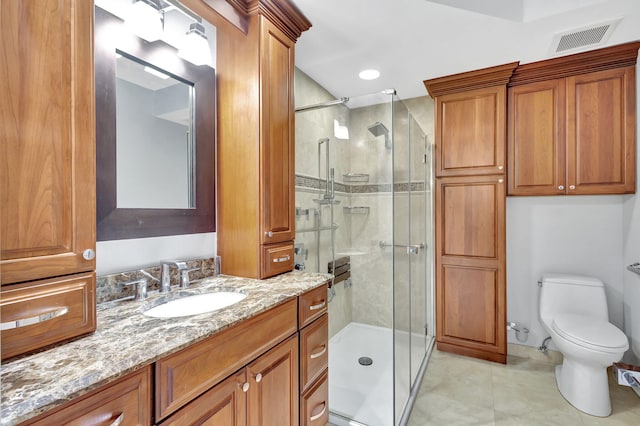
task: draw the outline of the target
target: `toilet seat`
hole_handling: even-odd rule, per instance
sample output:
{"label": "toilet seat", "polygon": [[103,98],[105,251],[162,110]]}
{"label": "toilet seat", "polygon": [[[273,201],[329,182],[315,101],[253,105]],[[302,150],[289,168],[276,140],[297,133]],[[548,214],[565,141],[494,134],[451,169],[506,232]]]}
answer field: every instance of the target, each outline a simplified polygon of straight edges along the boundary
{"label": "toilet seat", "polygon": [[602,352],[612,353],[625,352],[629,347],[627,338],[622,331],[612,324],[590,316],[574,314],[559,314],[553,317],[552,326],[553,330],[562,337],[575,344],[589,349]]}

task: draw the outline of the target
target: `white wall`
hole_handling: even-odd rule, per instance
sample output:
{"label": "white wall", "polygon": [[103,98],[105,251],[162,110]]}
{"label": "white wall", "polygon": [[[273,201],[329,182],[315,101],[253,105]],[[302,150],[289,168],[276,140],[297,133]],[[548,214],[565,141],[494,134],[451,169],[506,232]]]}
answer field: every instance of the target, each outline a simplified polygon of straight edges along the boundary
{"label": "white wall", "polygon": [[547,335],[538,318],[538,282],[543,272],[557,272],[578,273],[597,277],[605,281],[611,322],[622,328],[623,257],[622,216],[624,196],[554,196],[550,197],[507,197],[507,319],[530,329],[528,342],[523,343],[516,341],[514,332],[508,332],[509,342],[538,347]]}
{"label": "white wall", "polygon": [[[635,349],[636,353],[640,354],[640,276],[626,270],[626,266],[640,261],[640,196],[626,196],[623,208],[623,232],[624,280],[624,310],[625,332],[631,339],[631,343]],[[636,66],[637,116],[636,133],[640,124],[640,72]],[[640,358],[633,355],[630,350],[625,357],[625,361],[640,365]],[[636,178],[640,177],[640,153],[638,157]],[[637,141],[640,139],[637,133]],[[637,142],[636,150],[639,144]]]}

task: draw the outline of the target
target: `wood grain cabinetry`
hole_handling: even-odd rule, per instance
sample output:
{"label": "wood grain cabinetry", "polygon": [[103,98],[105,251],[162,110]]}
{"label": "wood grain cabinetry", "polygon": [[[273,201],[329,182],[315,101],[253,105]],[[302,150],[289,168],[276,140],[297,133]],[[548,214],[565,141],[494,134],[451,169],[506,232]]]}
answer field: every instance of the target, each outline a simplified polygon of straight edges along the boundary
{"label": "wood grain cabinetry", "polygon": [[299,297],[299,312],[298,319],[300,348],[299,352],[300,356],[300,414],[299,425],[325,425],[328,421],[329,410],[328,403],[328,327],[327,286],[324,285],[305,293]]}
{"label": "wood grain cabinetry", "polygon": [[219,40],[218,52],[219,122],[218,156],[219,160],[218,186],[219,190],[218,215],[218,250],[224,261],[222,265],[223,273],[252,278],[264,278],[293,270],[293,255],[286,261],[273,264],[272,252],[288,245],[292,247],[295,234],[294,198],[295,194],[294,169],[294,110],[293,87],[295,40],[311,25],[290,2],[278,2],[277,8],[273,2],[258,2],[260,7],[250,9],[247,34],[235,30]]}
{"label": "wood grain cabinetry", "polygon": [[506,308],[505,255],[505,191],[504,176],[493,176],[472,176],[460,178],[452,177],[438,179],[436,185],[436,225],[438,236],[436,243],[436,316],[438,349],[506,363]]}
{"label": "wood grain cabinetry", "polygon": [[508,147],[509,175],[508,195],[559,195],[614,194],[635,192],[636,148],[636,111],[635,64],[640,43],[636,42],[520,66],[515,71],[508,90]]}
{"label": "wood grain cabinetry", "polygon": [[165,418],[229,375],[246,365],[262,353],[297,331],[297,301],[293,299],[284,304],[218,333],[203,341],[162,359],[156,363],[156,417],[157,421]]}
{"label": "wood grain cabinetry", "polygon": [[22,426],[31,425],[43,426],[48,425],[63,425],[74,426],[97,425],[114,425],[131,426],[138,425],[143,426],[152,424],[151,415],[151,397],[152,393],[151,367],[147,366],[116,381],[98,389],[51,412],[46,413],[22,424]]}
{"label": "wood grain cabinetry", "polygon": [[503,363],[506,363],[506,291],[505,248],[506,146],[507,84],[518,63],[513,63],[426,81],[424,82],[436,105],[435,117],[436,181],[435,209],[436,273],[436,340],[438,349]]}
{"label": "wood grain cabinetry", "polygon": [[[48,307],[36,300],[29,304],[29,288],[39,293],[43,288],[41,282],[16,287],[15,284],[57,277],[61,279],[47,281],[48,288],[65,287],[74,274],[83,273],[84,296],[72,301],[73,309],[64,318],[43,323],[29,322],[18,332],[2,333],[2,358],[13,355],[95,330],[95,289],[95,151],[93,55],[92,43],[93,3],[74,0],[0,2],[0,93],[0,120],[2,124],[0,150],[0,274],[2,299],[20,293],[21,302],[3,310],[3,322],[42,314],[50,307],[56,307],[59,300]],[[73,328],[74,320],[68,319],[77,314],[82,317],[77,329]],[[64,324],[62,333],[51,330],[49,326]],[[65,290],[66,296],[75,297]]]}
{"label": "wood grain cabinetry", "polygon": [[505,134],[501,130],[505,125],[506,86],[496,86],[438,96],[435,101],[436,121],[435,145],[436,149],[436,177],[470,175],[504,173],[506,161]]}

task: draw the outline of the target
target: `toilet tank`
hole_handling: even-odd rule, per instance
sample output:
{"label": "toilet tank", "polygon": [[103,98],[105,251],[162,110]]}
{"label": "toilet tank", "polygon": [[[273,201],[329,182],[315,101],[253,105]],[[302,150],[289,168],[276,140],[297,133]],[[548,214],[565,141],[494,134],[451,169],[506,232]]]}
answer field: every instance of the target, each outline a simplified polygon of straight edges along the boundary
{"label": "toilet tank", "polygon": [[552,318],[557,313],[568,313],[588,315],[592,317],[596,317],[609,321],[606,296],[603,282],[597,278],[588,276],[560,273],[544,273],[541,280],[542,284],[539,308],[541,319]]}

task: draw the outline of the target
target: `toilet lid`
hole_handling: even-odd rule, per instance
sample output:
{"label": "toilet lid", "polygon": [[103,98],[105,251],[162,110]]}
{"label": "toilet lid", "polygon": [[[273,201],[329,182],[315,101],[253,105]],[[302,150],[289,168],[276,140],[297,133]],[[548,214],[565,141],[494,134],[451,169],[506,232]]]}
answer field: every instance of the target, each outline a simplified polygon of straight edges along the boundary
{"label": "toilet lid", "polygon": [[552,323],[552,328],[560,335],[570,341],[581,346],[591,349],[604,352],[615,352],[626,351],[629,347],[627,338],[622,331],[612,324],[589,316],[574,314],[559,314],[554,317]]}

